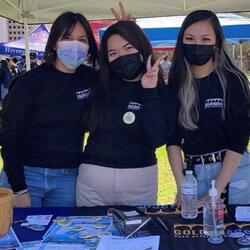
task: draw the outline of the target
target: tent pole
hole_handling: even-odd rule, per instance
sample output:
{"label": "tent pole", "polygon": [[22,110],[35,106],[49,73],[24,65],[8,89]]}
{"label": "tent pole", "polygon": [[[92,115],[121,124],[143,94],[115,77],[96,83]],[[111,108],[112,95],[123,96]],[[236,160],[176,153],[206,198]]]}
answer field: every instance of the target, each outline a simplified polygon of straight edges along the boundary
{"label": "tent pole", "polygon": [[232,58],[234,62],[235,60],[235,44],[233,44],[232,47]]}
{"label": "tent pole", "polygon": [[242,42],[240,42],[240,68],[242,71],[243,67],[243,57],[242,59],[243,55],[243,51],[241,50],[243,50],[242,46]]}
{"label": "tent pole", "polygon": [[24,33],[25,45],[25,49],[26,65],[26,71],[29,71],[30,69],[30,64],[29,49],[28,33],[28,17],[24,17],[23,19],[24,27]]}

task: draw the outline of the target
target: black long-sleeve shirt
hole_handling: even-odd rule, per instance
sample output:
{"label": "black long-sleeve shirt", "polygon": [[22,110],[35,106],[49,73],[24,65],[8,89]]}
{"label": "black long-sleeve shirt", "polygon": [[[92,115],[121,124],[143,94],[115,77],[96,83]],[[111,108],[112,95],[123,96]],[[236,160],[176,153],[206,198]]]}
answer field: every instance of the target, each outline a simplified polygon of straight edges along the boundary
{"label": "black long-sleeve shirt", "polygon": [[249,118],[250,101],[243,91],[244,89],[238,78],[230,72],[229,77],[230,80],[227,91],[225,103],[226,105],[225,119],[223,120],[221,115],[224,104],[224,100],[222,88],[217,74],[213,72],[209,76],[199,79],[195,79],[198,92],[199,104],[199,115],[198,128],[194,130],[188,130],[179,125],[175,132],[167,144],[168,146],[175,145],[181,146],[185,154],[190,155],[197,155],[214,152],[223,149],[228,149],[242,154],[246,149],[249,138],[249,129],[250,125]]}
{"label": "black long-sleeve shirt", "polygon": [[[112,91],[111,96],[111,114],[110,125],[106,130],[97,129],[94,133],[89,136],[87,145],[84,151],[83,163],[87,163],[114,168],[138,168],[152,165],[156,163],[155,148],[164,144],[164,140],[166,140],[172,132],[174,128],[176,116],[176,110],[174,96],[170,89],[165,86],[149,89],[144,89],[140,82],[129,82],[123,81],[119,86]],[[131,120],[128,125],[126,118]]]}
{"label": "black long-sleeve shirt", "polygon": [[35,167],[60,168],[75,168],[79,166],[83,140],[83,117],[88,105],[88,99],[92,86],[95,82],[95,72],[90,68],[86,66],[82,66],[77,69],[75,73],[71,74],[64,73],[51,66],[44,64],[39,67],[28,72],[19,78],[11,90],[4,102],[2,113],[2,124],[3,128],[1,133],[2,147],[1,151],[4,162],[4,167],[10,183],[15,192],[26,188],[23,170],[23,165],[27,165]]}

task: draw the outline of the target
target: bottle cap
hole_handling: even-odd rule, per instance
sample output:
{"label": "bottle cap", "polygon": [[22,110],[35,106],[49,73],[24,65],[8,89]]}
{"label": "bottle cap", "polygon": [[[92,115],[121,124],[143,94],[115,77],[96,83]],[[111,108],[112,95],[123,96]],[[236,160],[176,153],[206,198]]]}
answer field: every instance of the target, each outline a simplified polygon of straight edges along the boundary
{"label": "bottle cap", "polygon": [[217,195],[217,191],[215,187],[215,180],[212,180],[211,182],[211,186],[212,186],[209,191],[209,196],[212,197],[216,197]]}
{"label": "bottle cap", "polygon": [[187,175],[192,175],[193,173],[193,171],[191,170],[186,170],[185,173]]}

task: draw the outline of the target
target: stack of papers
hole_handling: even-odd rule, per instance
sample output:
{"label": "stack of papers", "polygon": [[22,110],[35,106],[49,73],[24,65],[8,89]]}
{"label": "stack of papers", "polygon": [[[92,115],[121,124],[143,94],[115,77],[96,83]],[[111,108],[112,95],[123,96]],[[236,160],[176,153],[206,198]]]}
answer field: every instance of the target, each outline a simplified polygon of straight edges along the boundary
{"label": "stack of papers", "polygon": [[125,239],[120,237],[108,236],[103,236],[97,248],[97,250],[118,250],[116,249],[123,250],[158,250],[159,248],[159,244],[160,236],[152,236],[137,238]]}
{"label": "stack of papers", "polygon": [[245,221],[250,222],[250,206],[237,206],[236,208],[235,217],[237,221]]}

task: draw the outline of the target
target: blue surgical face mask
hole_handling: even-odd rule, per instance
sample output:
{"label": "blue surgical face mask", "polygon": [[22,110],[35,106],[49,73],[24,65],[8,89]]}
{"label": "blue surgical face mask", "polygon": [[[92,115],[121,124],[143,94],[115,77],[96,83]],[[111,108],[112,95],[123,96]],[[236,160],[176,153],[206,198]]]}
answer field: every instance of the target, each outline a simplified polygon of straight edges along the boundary
{"label": "blue surgical face mask", "polygon": [[83,63],[86,59],[88,55],[89,46],[88,45],[83,43],[76,40],[72,40],[74,41],[59,41],[57,44],[57,56],[60,60],[67,68],[71,69],[75,69]]}

